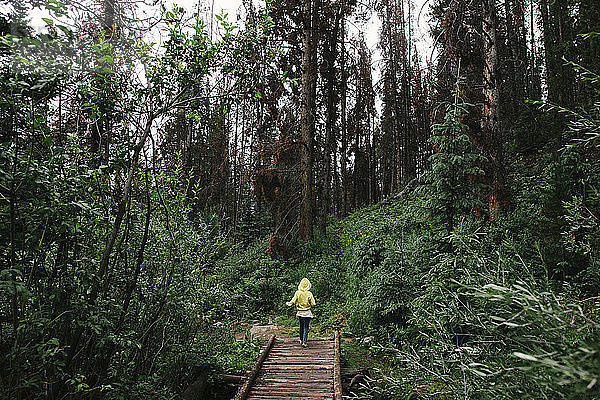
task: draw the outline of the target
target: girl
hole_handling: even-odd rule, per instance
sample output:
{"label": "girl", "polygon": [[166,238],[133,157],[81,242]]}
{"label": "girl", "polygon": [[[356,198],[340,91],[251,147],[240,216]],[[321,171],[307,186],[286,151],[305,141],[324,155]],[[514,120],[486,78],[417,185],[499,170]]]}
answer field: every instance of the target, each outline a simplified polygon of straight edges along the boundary
{"label": "girl", "polygon": [[308,333],[310,320],[313,316],[310,308],[316,305],[313,294],[310,292],[311,284],[307,278],[303,278],[300,283],[291,301],[285,303],[289,306],[296,305],[297,312],[296,314],[299,319],[299,336],[302,347],[307,347]]}

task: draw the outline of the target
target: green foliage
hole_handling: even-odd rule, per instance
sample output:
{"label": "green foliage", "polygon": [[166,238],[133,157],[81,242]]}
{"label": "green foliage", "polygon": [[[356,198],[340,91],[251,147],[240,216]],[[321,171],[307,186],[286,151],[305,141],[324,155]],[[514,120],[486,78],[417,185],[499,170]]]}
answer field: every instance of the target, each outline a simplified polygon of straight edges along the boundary
{"label": "green foliage", "polygon": [[468,134],[468,127],[460,121],[468,111],[468,105],[461,104],[457,101],[447,106],[444,121],[433,126],[433,134],[431,141],[436,151],[430,158],[431,168],[425,175],[426,184],[423,189],[431,192],[427,209],[432,218],[441,221],[447,226],[449,233],[461,217],[468,215],[481,205],[480,194],[484,186],[480,181],[483,173],[481,166],[486,159],[475,151]]}
{"label": "green foliage", "polygon": [[[424,398],[441,399],[466,398],[538,398],[541,392],[548,398],[557,398],[569,393],[593,396],[595,389],[594,379],[598,376],[597,355],[598,322],[595,297],[582,302],[575,300],[578,292],[566,287],[559,292],[549,275],[540,246],[535,243],[539,214],[514,212],[492,225],[468,218],[448,236],[444,227],[418,221],[420,199],[406,200],[382,209],[372,209],[348,219],[350,232],[357,231],[357,224],[368,222],[375,233],[356,247],[357,251],[348,272],[346,313],[349,327],[358,338],[374,334],[371,351],[391,364],[366,382],[354,399],[407,398],[416,391]],[[382,261],[366,274],[362,262],[364,254],[385,254]],[[394,230],[379,229],[385,218],[400,212],[402,216],[393,218],[403,222]],[[452,252],[438,253],[439,242],[449,241]],[[385,243],[384,247],[365,251],[368,244]]]}
{"label": "green foliage", "polygon": [[[561,139],[541,130],[555,114],[532,112],[537,121],[518,124],[513,134],[532,134],[515,140],[528,148],[509,157],[508,178],[514,207],[494,221],[479,221],[472,212],[480,207],[484,158],[475,150],[463,117],[474,109],[456,99],[433,129],[431,165],[421,189],[385,204],[368,207],[328,226],[327,234],[289,247],[290,258],[273,260],[267,255],[264,234],[273,216],[251,213],[255,208],[247,195],[234,204],[245,210],[236,232],[226,232],[227,221],[218,213],[228,187],[213,184],[231,173],[226,155],[230,139],[225,116],[237,98],[211,100],[214,80],[233,82],[227,89],[260,102],[273,100],[264,82],[295,83],[286,73],[274,80],[278,48],[261,48],[274,22],[268,17],[241,29],[218,15],[221,36],[215,42],[200,19],[187,20],[181,7],[164,11],[163,27],[168,37],[160,51],[126,34],[117,41],[102,34],[81,35],[60,23],[60,17],[70,9],[65,3],[49,1],[53,19],[45,19],[49,34],[35,35],[25,24],[26,8],[18,3],[20,34],[1,37],[0,50],[16,55],[0,74],[0,346],[0,398],[85,398],[91,394],[108,399],[173,399],[200,376],[210,382],[209,398],[221,398],[219,372],[243,372],[258,355],[260,343],[233,335],[244,321],[275,317],[275,322],[295,326],[294,310],[285,306],[304,276],[311,280],[317,304],[314,311],[319,329],[329,330],[340,313],[346,318],[346,329],[362,343],[343,346],[348,365],[359,367],[362,358],[377,371],[352,399],[406,399],[415,394],[429,399],[599,398],[599,394],[600,174],[598,163],[600,103],[588,101],[578,110],[551,107],[570,122]],[[587,100],[597,97],[598,76],[583,67],[572,64],[588,86]],[[158,148],[155,143],[158,120],[168,127]],[[146,69],[143,79],[130,79],[141,65]],[[76,110],[63,111],[65,93]],[[553,137],[542,144],[531,142],[535,137]],[[269,57],[259,65],[259,51]],[[205,196],[211,181],[215,192]],[[570,144],[558,151],[563,138]],[[193,129],[194,143],[186,138]]]}
{"label": "green foliage", "polygon": [[[189,199],[190,176],[177,156],[165,162],[153,156],[154,136],[136,154],[135,148],[159,116],[174,108],[192,105],[191,99],[203,95],[196,84],[223,66],[231,49],[237,49],[240,41],[229,22],[222,20],[227,34],[220,43],[209,41],[204,26],[180,24],[175,11],[166,20],[172,35],[167,48],[159,52],[127,35],[109,41],[102,35],[74,35],[56,20],[48,20],[50,35],[2,36],[2,49],[18,54],[11,65],[2,64],[0,109],[0,398],[83,398],[92,394],[105,399],[173,399],[202,374],[214,382],[220,372],[243,372],[258,353],[258,345],[248,339],[238,342],[224,321],[228,316],[230,293],[214,275],[215,265],[229,247],[217,218],[190,218],[192,210]],[[133,80],[133,70],[145,65],[146,76]],[[70,96],[76,116],[66,111],[65,93]],[[64,7],[58,2],[50,2],[58,19]],[[183,44],[182,53],[174,51]]]}
{"label": "green foliage", "polygon": [[240,318],[265,320],[266,315],[277,313],[285,315],[295,315],[295,311],[285,305],[292,297],[301,279],[307,277],[311,282],[317,301],[317,306],[314,312],[317,320],[332,325],[334,320],[329,320],[335,314],[337,306],[343,295],[340,290],[344,283],[337,256],[337,242],[336,238],[316,236],[314,240],[300,245],[297,257],[286,260],[273,260],[265,253],[268,245],[266,240],[260,239],[248,246],[239,243],[231,246],[228,255],[218,262],[215,271],[214,279],[221,282],[229,297],[228,305],[232,316]]}
{"label": "green foliage", "polygon": [[[425,186],[414,195],[384,207],[372,207],[347,218],[344,262],[349,267],[346,296],[349,327],[358,338],[374,334],[370,353],[386,361],[388,367],[380,370],[353,396],[358,399],[404,399],[414,394],[431,399],[597,398],[600,369],[598,362],[600,329],[598,316],[599,188],[595,134],[598,123],[596,106],[589,106],[583,111],[561,110],[572,119],[565,134],[572,143],[561,151],[546,151],[533,155],[519,155],[512,158],[508,177],[514,206],[494,221],[479,221],[470,211],[478,206],[476,184],[478,157],[468,155],[473,151],[457,116],[450,109],[445,122],[437,126],[436,145],[455,143],[455,147],[439,147]],[[385,229],[385,217],[400,221],[393,229]],[[369,226],[367,238],[356,240],[363,226]],[[447,154],[457,149],[468,156],[453,158]],[[455,202],[451,198],[460,192]]]}
{"label": "green foliage", "polygon": [[587,344],[582,343],[598,336],[598,321],[593,321],[575,304],[568,299],[557,296],[552,288],[535,279],[534,270],[539,267],[524,263],[510,242],[504,242],[501,250],[496,255],[482,251],[486,238],[476,231],[453,234],[451,238],[457,252],[442,257],[438,265],[428,276],[428,291],[412,302],[413,314],[411,325],[419,334],[418,342],[405,347],[398,359],[412,371],[421,369],[421,374],[434,372],[436,379],[449,385],[463,398],[539,398],[540,392],[550,399],[568,393],[591,393],[589,386],[599,371],[593,361],[598,350],[593,340]]}

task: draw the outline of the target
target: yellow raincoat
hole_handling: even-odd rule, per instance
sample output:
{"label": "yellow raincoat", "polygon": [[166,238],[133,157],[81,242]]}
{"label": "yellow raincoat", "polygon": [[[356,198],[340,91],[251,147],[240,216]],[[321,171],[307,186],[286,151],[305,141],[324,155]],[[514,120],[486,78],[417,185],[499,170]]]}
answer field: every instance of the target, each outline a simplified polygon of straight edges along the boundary
{"label": "yellow raincoat", "polygon": [[296,305],[297,313],[296,315],[300,317],[314,317],[310,310],[314,306],[316,305],[315,300],[313,295],[310,291],[311,285],[310,281],[306,278],[303,278],[300,283],[297,290],[294,295],[291,301],[287,302],[286,301],[286,305],[291,306],[295,304]]}

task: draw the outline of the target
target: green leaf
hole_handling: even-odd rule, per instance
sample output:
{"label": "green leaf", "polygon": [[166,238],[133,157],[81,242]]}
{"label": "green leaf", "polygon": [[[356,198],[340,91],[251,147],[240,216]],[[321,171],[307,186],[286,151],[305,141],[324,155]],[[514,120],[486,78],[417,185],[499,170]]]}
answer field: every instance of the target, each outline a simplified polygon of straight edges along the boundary
{"label": "green leaf", "polygon": [[530,361],[534,361],[536,362],[540,360],[534,356],[526,354],[519,352],[513,352],[513,355],[524,360]]}
{"label": "green leaf", "polygon": [[70,29],[63,25],[57,25],[56,27],[60,29],[66,35],[70,37],[74,36],[73,35],[73,33]]}

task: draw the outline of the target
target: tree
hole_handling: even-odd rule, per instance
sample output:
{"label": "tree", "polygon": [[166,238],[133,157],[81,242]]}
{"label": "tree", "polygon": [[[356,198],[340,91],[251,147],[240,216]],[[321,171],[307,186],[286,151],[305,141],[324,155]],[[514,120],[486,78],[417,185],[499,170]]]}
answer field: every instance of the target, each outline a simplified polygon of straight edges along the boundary
{"label": "tree", "polygon": [[506,200],[504,189],[503,152],[500,137],[499,114],[500,94],[497,69],[498,60],[497,39],[497,18],[495,2],[491,0],[484,0],[483,7],[483,21],[484,43],[483,50],[485,59],[483,69],[483,88],[484,100],[481,123],[485,142],[484,151],[490,163],[488,181],[491,187],[488,210],[491,218],[495,218],[503,207]]}
{"label": "tree", "polygon": [[314,211],[313,186],[314,179],[313,174],[313,146],[315,127],[316,101],[317,57],[316,53],[317,47],[316,42],[318,37],[317,32],[319,9],[319,0],[303,0],[303,14],[304,18],[303,37],[302,78],[301,103],[302,107],[301,116],[302,162],[302,186],[300,224],[300,235],[303,240],[312,238],[313,233]]}
{"label": "tree", "polygon": [[468,107],[460,97],[459,81],[457,81],[454,101],[446,106],[446,111],[443,122],[433,125],[433,134],[431,141],[436,151],[430,158],[431,168],[425,176],[426,184],[423,189],[430,191],[431,195],[428,210],[432,217],[443,222],[448,232],[452,232],[459,218],[468,216],[481,206],[480,194],[485,187],[480,181],[485,172],[480,166],[485,160],[474,148],[469,135],[469,128],[462,121],[465,115],[469,112]]}
{"label": "tree", "polygon": [[542,25],[544,49],[548,90],[548,99],[566,107],[573,106],[575,98],[575,74],[563,61],[563,57],[568,59],[572,58],[574,41],[575,37],[573,30],[574,24],[571,11],[573,4],[568,0],[540,0],[539,3]]}

